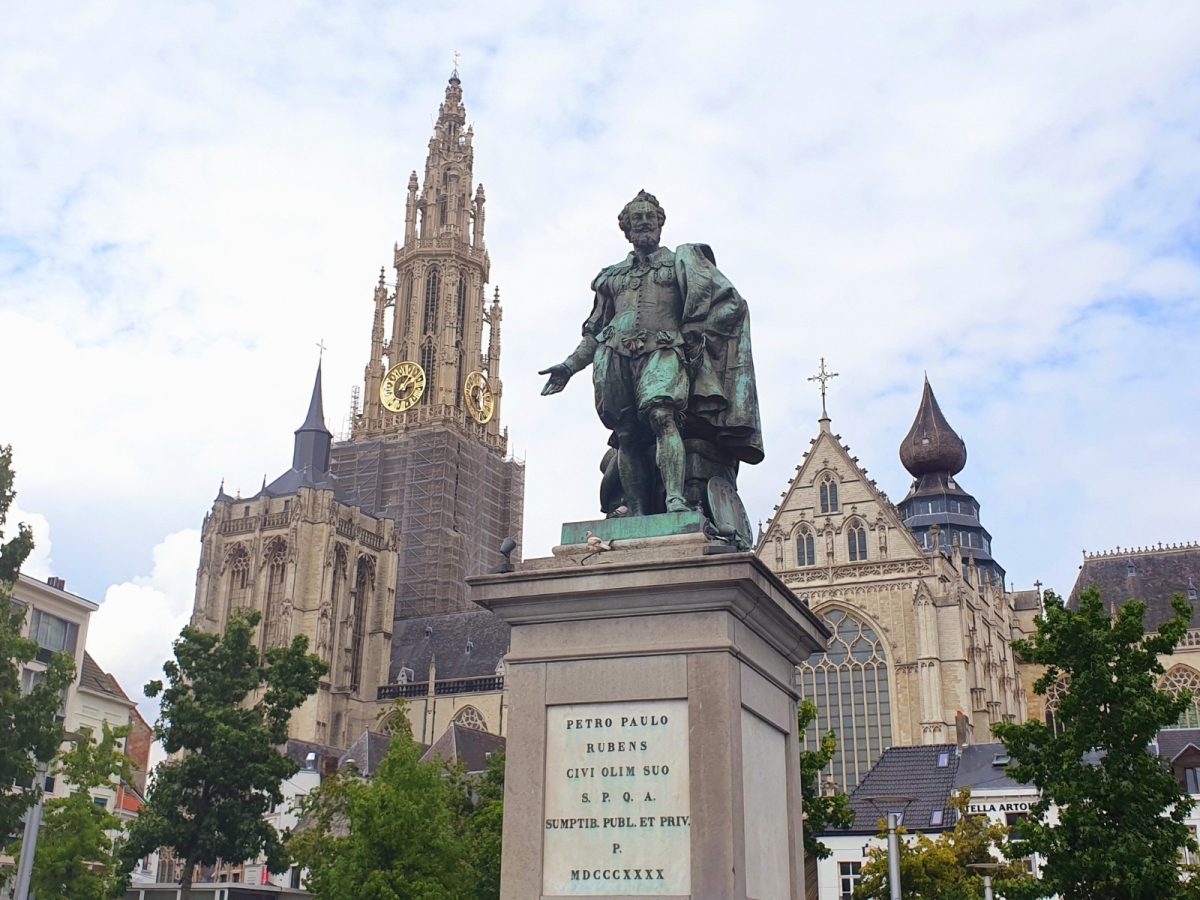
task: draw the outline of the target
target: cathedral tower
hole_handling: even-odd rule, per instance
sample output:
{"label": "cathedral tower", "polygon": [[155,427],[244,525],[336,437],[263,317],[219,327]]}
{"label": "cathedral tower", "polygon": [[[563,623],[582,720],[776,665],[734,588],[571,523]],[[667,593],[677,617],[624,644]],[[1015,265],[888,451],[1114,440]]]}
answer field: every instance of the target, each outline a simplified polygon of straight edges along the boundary
{"label": "cathedral tower", "polygon": [[400,538],[395,617],[399,619],[472,610],[463,579],[500,564],[499,547],[506,538],[521,539],[524,475],[523,464],[507,457],[507,431],[501,427],[500,332],[502,312],[497,289],[488,296],[490,263],[484,241],[485,197],[483,186],[474,184],[473,130],[468,124],[458,72],[450,78],[429,145],[422,181],[414,170],[407,187],[403,244],[393,250],[394,282],[389,283],[383,270],[373,290],[370,353],[365,369],[362,408],[354,411],[350,440],[332,447],[332,468],[341,489],[364,510],[396,521]]}

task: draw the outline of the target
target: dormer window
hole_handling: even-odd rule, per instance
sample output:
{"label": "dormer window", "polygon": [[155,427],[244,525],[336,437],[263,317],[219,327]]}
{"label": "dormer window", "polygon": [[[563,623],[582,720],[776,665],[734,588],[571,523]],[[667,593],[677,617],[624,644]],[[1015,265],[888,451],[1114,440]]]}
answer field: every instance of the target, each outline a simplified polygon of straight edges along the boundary
{"label": "dormer window", "polygon": [[815,542],[813,534],[807,527],[803,527],[798,534],[796,539],[797,549],[797,565],[801,567],[816,565],[815,548]]}
{"label": "dormer window", "polygon": [[820,512],[824,514],[839,512],[839,507],[838,490],[837,483],[833,476],[826,474],[822,480],[819,487]]}

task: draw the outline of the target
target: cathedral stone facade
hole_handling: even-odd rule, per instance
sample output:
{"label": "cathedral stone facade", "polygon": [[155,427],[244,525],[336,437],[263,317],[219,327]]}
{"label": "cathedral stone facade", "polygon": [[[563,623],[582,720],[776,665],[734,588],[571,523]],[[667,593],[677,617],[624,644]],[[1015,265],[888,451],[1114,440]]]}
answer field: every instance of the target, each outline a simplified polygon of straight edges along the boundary
{"label": "cathedral stone facade", "polygon": [[1032,631],[1037,603],[1004,590],[1003,571],[991,557],[990,537],[979,522],[977,502],[954,481],[966,458],[965,445],[945,420],[927,381],[916,420],[901,449],[901,459],[915,478],[910,493],[898,509],[869,477],[825,417],[758,544],[757,553],[835,632],[827,652],[814,655],[798,672],[802,694],[817,705],[819,716],[807,734],[810,741],[833,729],[839,747],[827,778],[840,789],[851,790],[889,746],[988,741],[992,724],[1026,719],[1026,697],[1009,642]]}
{"label": "cathedral stone facade", "polygon": [[509,557],[520,559],[524,466],[507,455],[507,434],[499,419],[503,387],[499,376],[501,307],[497,290],[488,298],[489,261],[484,242],[484,190],[473,186],[473,133],[467,122],[458,73],[449,80],[429,148],[423,184],[413,172],[408,187],[403,245],[394,250],[395,283],[382,272],[372,294],[371,338],[361,408],[356,410],[349,439],[337,444],[324,424],[320,367],[305,421],[296,432],[292,466],[251,498],[231,497],[222,488],[205,520],[192,625],[222,631],[234,609],[256,610],[263,615],[257,637],[264,651],[302,633],[330,668],[317,693],[292,717],[290,737],[344,749],[367,729],[386,728],[395,698],[407,699],[415,733],[430,744],[451,724],[499,732],[503,729],[503,658],[508,628],[465,598],[465,579],[502,563],[501,546],[508,538],[516,545]]}

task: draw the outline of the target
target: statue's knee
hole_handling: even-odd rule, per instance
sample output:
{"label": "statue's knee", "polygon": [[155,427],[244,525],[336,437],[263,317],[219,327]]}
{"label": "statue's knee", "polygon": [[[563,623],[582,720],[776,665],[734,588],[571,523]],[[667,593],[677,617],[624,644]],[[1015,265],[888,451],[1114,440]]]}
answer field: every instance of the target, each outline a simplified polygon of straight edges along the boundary
{"label": "statue's knee", "polygon": [[662,434],[674,429],[675,425],[675,414],[673,409],[665,406],[657,406],[648,411],[647,416],[647,420],[655,434]]}

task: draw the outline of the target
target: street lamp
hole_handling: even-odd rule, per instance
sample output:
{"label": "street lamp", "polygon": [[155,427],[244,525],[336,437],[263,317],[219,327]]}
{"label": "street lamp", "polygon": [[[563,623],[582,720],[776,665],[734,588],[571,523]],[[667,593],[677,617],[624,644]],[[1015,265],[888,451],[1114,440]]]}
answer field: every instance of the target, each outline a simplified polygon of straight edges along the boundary
{"label": "street lamp", "polygon": [[879,811],[885,813],[887,823],[890,900],[902,900],[901,885],[898,829],[904,812],[917,798],[905,795],[874,795],[860,798],[872,804]]}
{"label": "street lamp", "polygon": [[[13,897],[17,900],[28,900],[36,846],[42,823],[44,805],[45,783],[50,767],[50,761],[38,763],[34,784],[39,790],[35,804],[27,811]],[[74,743],[80,740],[80,736],[74,733],[66,733],[63,738],[63,744]]]}
{"label": "street lamp", "polygon": [[969,868],[981,870],[982,874],[984,890],[984,900],[994,900],[994,895],[992,890],[991,875],[988,873],[992,870],[1004,868],[1006,864],[995,862],[988,862],[986,863],[971,863],[966,865]]}

